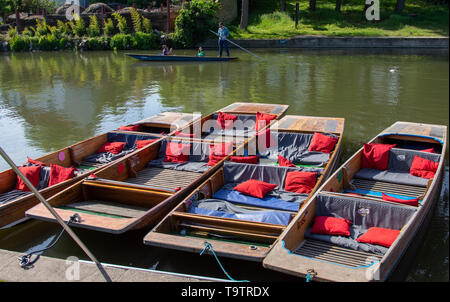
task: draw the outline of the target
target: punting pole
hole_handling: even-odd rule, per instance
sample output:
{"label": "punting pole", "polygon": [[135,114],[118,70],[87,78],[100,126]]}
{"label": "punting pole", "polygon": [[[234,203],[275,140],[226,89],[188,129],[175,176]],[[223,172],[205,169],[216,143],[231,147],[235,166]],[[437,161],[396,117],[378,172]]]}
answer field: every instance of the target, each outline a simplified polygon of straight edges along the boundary
{"label": "punting pole", "polygon": [[[235,43],[226,38],[225,39],[225,40],[236,46],[245,51],[262,60],[263,58],[259,56],[258,56],[255,54],[246,49]],[[219,35],[215,32],[211,30],[209,31],[211,32],[217,36]]]}
{"label": "punting pole", "polygon": [[87,255],[97,266],[103,276],[108,283],[112,281],[105,270],[101,264],[83,243],[67,224],[63,220],[54,209],[50,206],[46,200],[32,184],[25,176],[17,167],[12,160],[0,146],[0,154],[14,171],[25,183],[35,195],[39,199],[55,218],[58,222],[64,229],[68,233]]}

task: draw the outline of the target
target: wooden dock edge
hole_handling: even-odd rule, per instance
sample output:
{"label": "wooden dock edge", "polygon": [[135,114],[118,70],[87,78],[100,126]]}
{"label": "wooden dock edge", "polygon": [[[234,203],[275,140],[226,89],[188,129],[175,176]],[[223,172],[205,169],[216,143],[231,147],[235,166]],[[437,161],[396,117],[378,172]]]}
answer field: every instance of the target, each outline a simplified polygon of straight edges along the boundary
{"label": "wooden dock edge", "polygon": [[[31,269],[23,269],[19,264],[19,260],[24,254],[18,252],[0,249],[0,281],[11,282],[105,282],[105,280],[95,264],[90,261],[80,260],[76,262],[64,259],[53,258],[45,256],[41,256]],[[225,282],[229,280],[175,273],[109,264],[101,263],[113,282]],[[75,273],[78,267],[79,274]]]}

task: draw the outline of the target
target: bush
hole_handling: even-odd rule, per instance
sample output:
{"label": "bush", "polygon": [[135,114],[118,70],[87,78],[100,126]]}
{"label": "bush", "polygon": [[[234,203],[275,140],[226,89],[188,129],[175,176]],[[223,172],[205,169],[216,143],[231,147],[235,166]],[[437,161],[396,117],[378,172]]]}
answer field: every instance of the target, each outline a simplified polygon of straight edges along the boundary
{"label": "bush", "polygon": [[131,35],[129,34],[115,34],[111,39],[110,43],[110,47],[113,49],[122,50],[126,50],[131,48],[133,39]]}
{"label": "bush", "polygon": [[37,36],[44,36],[48,34],[49,32],[49,28],[45,20],[36,19],[36,23],[35,34]]}
{"label": "bush", "polygon": [[115,30],[114,24],[112,20],[112,19],[109,18],[104,21],[104,26],[103,30],[105,35],[110,36],[112,36],[114,34]]}
{"label": "bush", "polygon": [[59,45],[59,40],[55,35],[51,34],[50,35],[42,36],[39,38],[38,43],[37,45],[40,50],[46,50],[51,51],[49,50],[54,50],[58,49]]}
{"label": "bush", "polygon": [[160,45],[159,45],[157,37],[155,34],[151,33],[136,32],[132,40],[132,47],[135,49],[149,50],[150,49],[159,49]]}
{"label": "bush", "polygon": [[58,48],[61,49],[73,49],[75,44],[73,40],[73,39],[70,38],[66,36],[62,36],[64,37],[60,38]]}
{"label": "bush", "polygon": [[109,44],[108,38],[104,36],[100,37],[96,37],[86,40],[86,48],[89,50],[106,50],[110,49]]}
{"label": "bush", "polygon": [[120,33],[120,34],[124,34],[124,35],[129,33],[129,30],[127,22],[125,18],[119,14],[115,13],[112,14],[112,15],[115,19],[117,22],[117,27]]}
{"label": "bush", "polygon": [[143,30],[141,16],[135,8],[131,7],[130,8],[131,19],[132,21],[133,27],[135,32],[142,32]]}
{"label": "bush", "polygon": [[151,33],[153,32],[152,27],[151,21],[148,18],[142,17],[142,21],[143,31],[146,33]]}
{"label": "bush", "polygon": [[209,30],[212,28],[216,28],[218,23],[217,12],[220,5],[212,0],[193,0],[189,2],[185,2],[175,21],[175,31],[173,37],[176,41],[185,47],[192,47],[206,39],[210,33]]}
{"label": "bush", "polygon": [[85,34],[86,30],[84,21],[80,16],[76,16],[74,24],[72,21],[69,23],[71,27],[73,34],[74,34],[79,37],[81,37]]}
{"label": "bush", "polygon": [[90,18],[90,22],[87,32],[90,37],[97,37],[101,35],[101,32],[100,25],[99,25],[97,17],[94,15],[93,15],[88,18]]}
{"label": "bush", "polygon": [[26,51],[30,49],[30,38],[27,36],[14,35],[9,41],[10,47],[12,51],[17,51],[15,52],[22,51]]}

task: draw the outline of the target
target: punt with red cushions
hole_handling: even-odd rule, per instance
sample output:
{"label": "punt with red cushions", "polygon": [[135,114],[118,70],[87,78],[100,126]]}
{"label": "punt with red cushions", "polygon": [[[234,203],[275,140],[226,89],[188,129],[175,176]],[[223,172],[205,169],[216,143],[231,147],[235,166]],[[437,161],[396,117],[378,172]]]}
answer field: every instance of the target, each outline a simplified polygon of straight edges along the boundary
{"label": "punt with red cushions", "polygon": [[446,142],[447,126],[405,122],[396,122],[367,143],[363,143],[360,149],[328,178],[323,185],[308,201],[289,225],[263,262],[264,267],[292,275],[326,281],[387,281],[411,245],[418,246],[419,231],[425,232],[427,219],[432,213],[433,206],[439,198],[443,175]]}

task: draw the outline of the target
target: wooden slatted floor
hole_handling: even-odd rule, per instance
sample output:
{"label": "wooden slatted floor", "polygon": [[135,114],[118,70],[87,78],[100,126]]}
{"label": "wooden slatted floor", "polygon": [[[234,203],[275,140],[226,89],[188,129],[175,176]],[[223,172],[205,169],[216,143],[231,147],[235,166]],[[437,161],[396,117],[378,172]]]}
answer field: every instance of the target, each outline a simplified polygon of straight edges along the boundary
{"label": "wooden slatted floor", "polygon": [[380,261],[382,257],[381,255],[360,251],[358,251],[342,247],[330,243],[309,239],[305,239],[293,252],[295,254],[315,259],[353,267],[366,266],[372,262],[377,260]]}
{"label": "wooden slatted floor", "polygon": [[351,184],[355,186],[358,189],[387,193],[388,194],[394,194],[406,196],[415,197],[419,196],[425,193],[426,189],[425,187],[422,187],[407,185],[396,184],[371,180],[357,179],[356,178],[351,181]]}
{"label": "wooden slatted floor", "polygon": [[104,214],[127,218],[134,218],[138,217],[147,211],[148,209],[146,208],[130,205],[102,201],[96,200],[88,200],[90,201],[76,202],[78,203],[69,204],[64,206],[65,209],[69,209],[80,210],[85,212],[92,213]]}
{"label": "wooden slatted floor", "polygon": [[200,177],[202,173],[184,171],[180,171],[171,169],[156,168],[152,167],[141,170],[138,173],[138,178],[130,178],[124,181],[126,182],[134,184],[151,186],[158,188],[173,190],[179,187],[183,188],[189,185]]}

